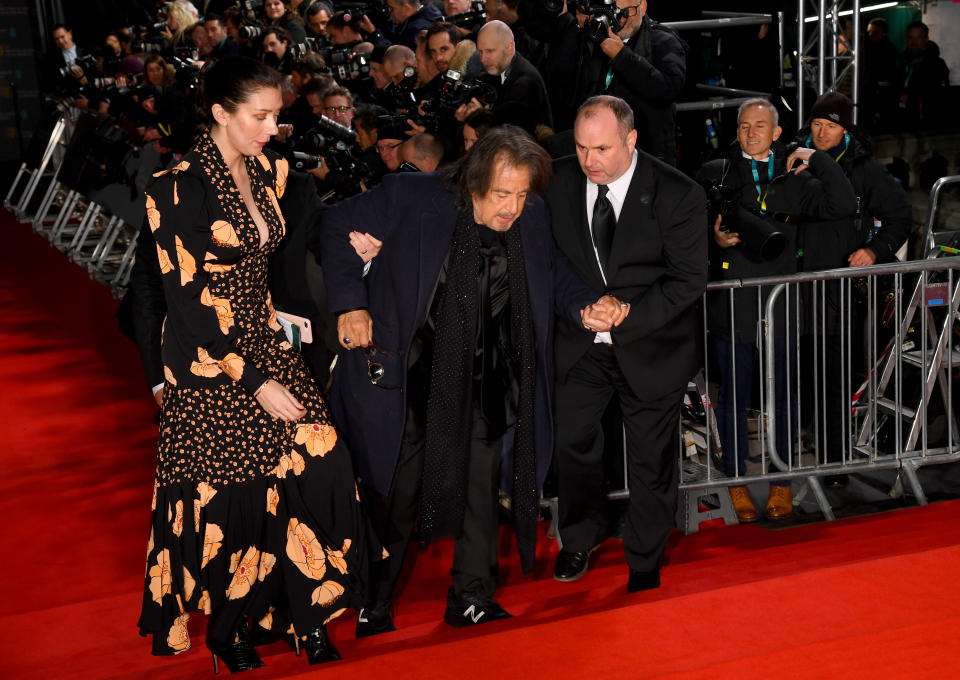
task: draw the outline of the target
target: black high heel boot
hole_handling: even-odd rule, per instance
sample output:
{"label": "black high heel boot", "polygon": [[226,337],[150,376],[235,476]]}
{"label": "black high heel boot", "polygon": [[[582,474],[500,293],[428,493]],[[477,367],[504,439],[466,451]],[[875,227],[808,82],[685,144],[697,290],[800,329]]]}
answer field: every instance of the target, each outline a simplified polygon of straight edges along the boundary
{"label": "black high heel boot", "polygon": [[214,674],[219,672],[217,657],[223,660],[231,673],[245,671],[260,668],[265,666],[257,654],[254,646],[251,641],[246,623],[245,621],[237,630],[235,641],[228,643],[215,640],[207,636],[206,645],[213,655]]}
{"label": "black high heel boot", "polygon": [[341,656],[330,640],[325,626],[321,626],[307,634],[306,639],[303,643],[303,648],[306,652],[308,660],[311,665],[332,661],[341,660]]}

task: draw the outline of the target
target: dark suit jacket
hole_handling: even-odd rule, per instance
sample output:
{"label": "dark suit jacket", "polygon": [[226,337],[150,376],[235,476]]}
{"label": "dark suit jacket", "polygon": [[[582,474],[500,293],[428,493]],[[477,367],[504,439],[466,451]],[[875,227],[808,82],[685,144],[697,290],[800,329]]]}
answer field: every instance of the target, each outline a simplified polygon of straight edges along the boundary
{"label": "dark suit jacket", "polygon": [[[654,399],[684,387],[699,367],[702,328],[695,306],[705,289],[707,278],[706,202],[704,189],[681,173],[638,150],[638,162],[619,218],[612,249],[606,286],[593,252],[586,214],[586,179],[575,156],[554,161],[554,175],[546,197],[553,216],[553,231],[557,243],[581,277],[598,295],[607,292],[632,305],[629,316],[612,334],[615,354],[624,376],[638,398]],[[558,322],[556,347],[558,378],[562,382],[595,340],[572,323]]]}
{"label": "dark suit jacket", "polygon": [[499,76],[485,76],[494,83],[498,91],[498,98],[491,108],[496,124],[514,124],[533,134],[537,125],[542,124],[552,128],[553,120],[550,104],[543,78],[533,65],[523,56],[517,52],[511,64],[506,78],[501,85]]}
{"label": "dark suit jacket", "polygon": [[[385,369],[383,384],[406,384],[408,352],[414,337],[426,318],[442,266],[449,249],[457,218],[457,197],[433,174],[406,173],[387,176],[379,187],[335,205],[324,216],[322,262],[330,309],[334,314],[365,307],[373,318],[373,338],[377,346],[391,355],[377,355]],[[577,277],[552,240],[546,205],[535,197],[512,228],[521,230],[530,303],[536,341],[536,383],[534,429],[538,484],[542,484],[553,451],[552,400],[554,365],[552,350],[555,314],[579,324],[579,310],[597,298]],[[402,442],[406,415],[405,390],[382,390],[370,382],[363,352],[341,350],[334,373],[329,402],[339,431],[351,448],[359,476],[383,494],[389,491]],[[355,229],[368,232],[385,242],[366,279],[362,277],[363,263],[348,242],[348,233]],[[505,459],[503,469],[512,470],[510,431],[504,438]]]}

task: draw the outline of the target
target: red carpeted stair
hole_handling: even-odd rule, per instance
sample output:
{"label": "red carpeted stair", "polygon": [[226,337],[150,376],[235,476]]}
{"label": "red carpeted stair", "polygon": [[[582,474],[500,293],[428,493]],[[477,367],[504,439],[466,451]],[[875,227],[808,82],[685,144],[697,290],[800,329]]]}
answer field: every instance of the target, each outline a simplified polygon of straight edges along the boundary
{"label": "red carpeted stair", "polygon": [[[543,538],[535,575],[524,577],[515,558],[512,536],[503,533],[500,601],[516,618],[460,631],[441,623],[452,546],[441,542],[418,556],[398,601],[397,632],[363,640],[353,640],[353,618],[345,615],[332,626],[332,634],[346,661],[313,668],[278,643],[262,649],[267,666],[244,677],[343,677],[401,679],[514,677],[605,678],[953,678],[960,667],[960,594],[955,584],[960,570],[960,501],[774,532],[755,527],[705,527],[700,535],[674,539],[659,590],[628,596],[625,591],[626,571],[619,542],[607,542],[584,579],[560,585],[549,576],[556,547]],[[105,290],[10,216],[0,211],[0,304],[0,678],[205,678],[213,674],[208,652],[202,647],[204,617],[193,616],[194,649],[172,658],[151,657],[149,642],[137,634],[153,472],[154,410],[135,347],[119,335],[112,315],[116,304]]]}

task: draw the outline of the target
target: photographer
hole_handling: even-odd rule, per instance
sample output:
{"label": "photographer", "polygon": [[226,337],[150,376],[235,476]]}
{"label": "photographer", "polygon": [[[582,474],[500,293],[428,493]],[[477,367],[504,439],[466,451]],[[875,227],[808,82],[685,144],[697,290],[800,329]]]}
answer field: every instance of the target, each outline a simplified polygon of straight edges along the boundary
{"label": "photographer", "polygon": [[487,23],[497,20],[501,21],[509,26],[514,36],[516,51],[532,62],[538,64],[543,52],[543,45],[528,32],[526,27],[519,15],[520,0],[485,0],[484,4],[486,12],[485,20]]}
{"label": "photographer", "polygon": [[226,21],[221,15],[213,14],[207,14],[204,18],[204,26],[207,32],[212,47],[211,56],[212,59],[220,59],[231,56],[238,56],[240,53],[240,48],[236,41],[228,35]]}
{"label": "photographer", "polygon": [[[478,49],[483,66],[488,75],[483,79],[494,84],[498,91],[496,100],[491,107],[495,124],[515,124],[537,137],[537,127],[553,128],[553,119],[545,85],[540,74],[526,58],[516,52],[513,33],[503,21],[495,20],[486,24],[480,31],[478,37]],[[457,119],[463,121],[482,106],[474,99],[457,110]]]}
{"label": "photographer", "polygon": [[328,23],[334,13],[333,7],[322,0],[317,0],[308,7],[305,14],[305,21],[311,36],[327,43],[329,39],[328,32]]}
{"label": "photographer", "polygon": [[163,9],[165,18],[163,27],[159,31],[168,43],[170,51],[192,46],[188,31],[199,19],[199,15],[195,6],[187,0],[175,0],[165,4]]}
{"label": "photographer", "polygon": [[[797,272],[798,231],[806,230],[814,236],[848,220],[855,209],[855,197],[842,172],[826,153],[801,151],[803,172],[789,172],[787,150],[777,141],[781,134],[776,107],[764,99],[751,99],[741,105],[738,114],[737,141],[726,158],[706,164],[697,179],[706,188],[711,211],[711,276],[712,280],[740,279]],[[754,367],[757,355],[758,303],[756,290],[742,289],[733,291],[736,327],[732,327],[729,291],[709,295],[708,324],[719,367],[720,389],[716,412],[724,457],[724,472],[728,477],[745,474],[749,445],[746,412],[751,403]],[[791,340],[797,319],[789,320],[794,329],[788,333],[783,320],[785,305],[780,304],[774,328],[778,337],[775,349],[776,395],[776,449],[785,458],[792,435],[785,426],[788,422],[798,427],[798,413],[792,396],[786,393],[789,354],[790,383],[795,385],[796,345]],[[778,483],[771,485],[765,513],[768,519],[782,519],[792,514],[792,496],[789,484]],[[730,487],[730,493],[739,521],[750,522],[759,518],[745,486]],[[761,306],[770,291],[765,287]]]}
{"label": "photographer", "polygon": [[638,134],[637,147],[669,164],[675,165],[675,101],[685,82],[686,62],[685,45],[673,31],[658,24],[646,16],[647,0],[616,0],[616,4],[606,4],[601,0],[579,0],[576,4],[576,21],[565,13],[552,21],[550,36],[550,56],[546,67],[548,91],[552,99],[554,119],[558,130],[571,128],[577,106],[590,96],[601,93],[614,95],[627,101],[634,113]]}
{"label": "photographer", "polygon": [[235,42],[238,47],[240,55],[259,60],[262,53],[260,46],[263,27],[255,22],[251,22],[248,15],[238,7],[230,7],[224,12],[223,21],[227,28],[227,32],[230,39]]}
{"label": "photographer", "polygon": [[288,48],[290,44],[291,36],[284,28],[272,26],[264,30],[262,37],[262,61],[284,74],[290,74],[291,60]]}
{"label": "photographer", "polygon": [[412,49],[416,48],[418,35],[436,21],[442,19],[440,11],[432,4],[422,5],[420,0],[387,0],[390,10],[390,21],[383,31],[387,40],[393,44],[404,45]]}
{"label": "photographer", "polygon": [[444,145],[429,133],[420,133],[413,136],[403,143],[399,151],[400,162],[399,170],[406,172],[434,172],[443,161],[444,155]]}
{"label": "photographer", "polygon": [[265,0],[263,6],[263,21],[268,26],[283,28],[288,32],[293,43],[303,43],[306,39],[306,30],[300,16],[289,7],[289,3],[282,0]]}
{"label": "photographer", "polygon": [[44,89],[50,91],[57,89],[57,83],[65,83],[70,90],[78,87],[78,83],[83,77],[83,70],[76,66],[76,61],[86,54],[86,50],[74,44],[72,31],[68,26],[61,24],[57,24],[50,33],[56,48],[48,54],[44,61],[43,73]]}

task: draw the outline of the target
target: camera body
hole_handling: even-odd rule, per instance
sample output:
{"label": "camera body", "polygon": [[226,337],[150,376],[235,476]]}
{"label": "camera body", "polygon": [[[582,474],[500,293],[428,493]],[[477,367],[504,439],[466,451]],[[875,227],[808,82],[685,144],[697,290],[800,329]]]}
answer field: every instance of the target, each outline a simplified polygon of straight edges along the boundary
{"label": "camera body", "polygon": [[485,23],[487,16],[485,5],[482,0],[473,0],[469,9],[465,12],[454,15],[443,17],[443,21],[450,23],[460,28],[471,30]]}
{"label": "camera body", "polygon": [[336,187],[332,197],[343,198],[360,193],[363,189],[362,185],[368,187],[376,181],[377,171],[355,155],[352,147],[356,139],[356,132],[340,124],[325,116],[321,116],[315,127],[305,134],[293,152],[291,165],[293,169],[303,171],[318,168],[322,160],[330,171],[338,175],[335,183]]}
{"label": "camera body", "polygon": [[616,5],[615,0],[577,0],[576,7],[578,12],[589,16],[582,29],[588,40],[598,44],[609,37],[608,31],[618,32],[623,29],[627,19],[626,13]]}
{"label": "camera body", "polygon": [[354,53],[351,47],[347,46],[340,47],[332,47],[313,50],[319,54],[324,61],[332,76],[341,81],[368,77],[370,72],[370,59],[368,54]]}
{"label": "camera body", "polygon": [[[76,59],[73,65],[79,67],[83,72],[85,76],[90,77],[97,72],[98,67],[96,57],[90,54],[87,54]],[[59,75],[63,78],[72,78],[72,66],[64,66],[59,68]]]}
{"label": "camera body", "polygon": [[336,3],[336,9],[346,11],[345,19],[351,23],[355,20],[359,20],[363,15],[367,16],[374,25],[382,26],[390,19],[391,13],[391,9],[385,0],[343,0]]}
{"label": "camera body", "polygon": [[414,90],[416,89],[417,79],[417,74],[416,69],[412,66],[406,66],[403,70],[403,78],[400,83],[389,83],[383,89],[383,94],[386,99],[393,104],[393,108],[398,111],[410,112],[417,110],[418,102]]}
{"label": "camera body", "polygon": [[701,174],[701,184],[705,189],[707,197],[708,225],[712,227],[716,222],[718,216],[722,216],[720,230],[726,232],[737,233],[745,249],[763,261],[773,260],[781,255],[787,244],[787,238],[774,221],[750,211],[742,205],[740,188],[725,183],[725,179],[732,170],[728,161],[724,159],[706,164]]}

